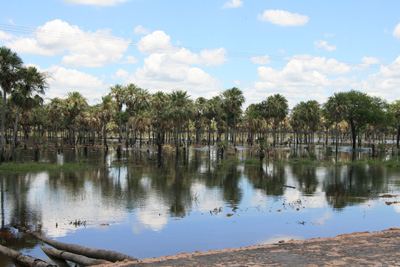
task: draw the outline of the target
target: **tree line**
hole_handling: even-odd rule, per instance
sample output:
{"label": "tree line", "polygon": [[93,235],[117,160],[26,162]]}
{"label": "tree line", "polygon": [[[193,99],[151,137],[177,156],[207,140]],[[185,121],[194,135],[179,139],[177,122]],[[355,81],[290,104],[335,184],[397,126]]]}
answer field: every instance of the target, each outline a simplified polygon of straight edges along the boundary
{"label": "tree line", "polygon": [[[234,146],[239,142],[251,145],[262,140],[268,140],[268,146],[274,147],[280,144],[313,144],[316,135],[326,143],[331,142],[337,144],[344,139],[351,140],[353,149],[364,140],[376,141],[390,138],[395,139],[399,149],[400,115],[400,100],[390,103],[378,97],[373,97],[356,90],[336,93],[328,98],[326,102],[321,104],[314,100],[299,103],[290,110],[287,99],[281,94],[271,95],[261,102],[252,104],[243,110],[245,99],[242,91],[234,86],[209,99],[202,97],[192,100],[187,91],[177,90],[170,93],[158,92],[152,94],[134,84],[121,85],[117,84],[109,88],[109,92],[96,105],[89,105],[88,101],[80,92],[68,92],[65,98],[54,97],[44,104],[45,89],[49,87],[47,81],[48,75],[34,67],[25,67],[20,57],[7,47],[0,47],[0,84],[2,91],[1,140],[1,160],[12,159],[14,148],[19,144],[18,138],[26,140],[33,137],[48,137],[57,142],[61,138],[71,145],[100,143],[107,148],[110,137],[114,137],[120,145],[132,146],[146,135],[147,140],[158,146],[159,153],[165,143],[174,144],[177,152],[182,143],[207,145],[231,142]],[[5,148],[8,143],[9,150],[5,156]]]}

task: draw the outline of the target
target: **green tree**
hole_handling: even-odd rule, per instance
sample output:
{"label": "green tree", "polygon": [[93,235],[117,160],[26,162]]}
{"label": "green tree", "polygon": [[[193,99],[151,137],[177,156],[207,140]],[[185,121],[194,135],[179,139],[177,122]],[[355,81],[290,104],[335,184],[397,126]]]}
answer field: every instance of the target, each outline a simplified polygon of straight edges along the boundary
{"label": "green tree", "polygon": [[233,88],[225,90],[221,95],[222,101],[222,107],[225,112],[226,116],[226,134],[225,139],[228,140],[229,118],[229,117],[233,117],[233,121],[234,135],[232,139],[235,147],[236,145],[236,121],[237,117],[241,115],[242,110],[241,109],[242,106],[245,101],[245,97],[243,96],[243,92],[239,89],[235,87],[233,87]]}
{"label": "green tree", "polygon": [[183,125],[186,122],[191,118],[194,112],[193,106],[193,102],[189,98],[189,96],[186,91],[176,90],[169,94],[168,108],[167,109],[168,115],[174,123],[175,132],[176,152],[178,154],[180,142],[180,132]]}
{"label": "green tree", "polygon": [[11,100],[13,104],[17,106],[17,112],[15,116],[15,120],[14,127],[12,143],[11,147],[9,151],[8,159],[11,160],[15,145],[17,136],[18,128],[18,121],[21,109],[28,110],[32,109],[34,107],[43,103],[43,99],[41,95],[44,95],[45,91],[45,87],[47,89],[46,74],[38,71],[36,67],[30,67],[26,68],[22,68],[20,72],[21,79],[13,89],[11,93]]}
{"label": "green tree", "polygon": [[274,94],[276,95],[270,96],[266,99],[268,100],[262,102],[261,105],[261,110],[262,114],[266,121],[270,119],[274,120],[273,121],[273,146],[275,146],[276,142],[276,131],[280,123],[284,120],[287,115],[289,111],[287,100],[285,97],[279,94]]}
{"label": "green tree", "polygon": [[12,52],[9,48],[2,46],[0,49],[0,86],[3,92],[2,116],[1,117],[2,120],[1,125],[1,151],[0,160],[4,162],[4,144],[5,124],[5,120],[6,104],[7,94],[10,93],[13,88],[20,78],[20,71],[23,63],[21,59],[16,53]]}
{"label": "green tree", "polygon": [[339,136],[338,125],[345,117],[348,111],[349,107],[349,100],[347,97],[345,92],[341,92],[337,93],[333,94],[335,95],[329,97],[326,103],[324,103],[323,108],[325,111],[325,113],[328,117],[329,118],[335,122],[335,131],[336,135],[335,146],[336,154],[338,151],[338,146]]}
{"label": "green tree", "polygon": [[88,106],[87,100],[83,95],[78,92],[68,92],[66,100],[64,102],[64,114],[67,119],[67,122],[69,126],[70,130],[70,144],[76,144],[76,132],[78,124],[78,118],[85,110]]}
{"label": "green tree", "polygon": [[118,119],[119,137],[118,142],[121,143],[122,137],[122,120],[121,118],[123,105],[124,103],[124,98],[126,98],[125,93],[126,95],[126,88],[119,84],[115,84],[117,85],[111,87],[110,90],[111,91],[111,95],[114,99],[116,101],[116,105],[118,114]]}
{"label": "green tree", "polygon": [[396,121],[396,128],[397,132],[396,137],[396,145],[399,150],[400,146],[400,109],[400,100],[396,100],[396,101],[390,104],[389,109],[390,111],[393,115]]}
{"label": "green tree", "polygon": [[99,106],[99,116],[101,120],[101,122],[103,126],[103,143],[106,148],[108,148],[107,141],[107,125],[108,123],[111,119],[114,113],[116,103],[112,100],[112,95],[108,94],[102,97],[102,101]]}

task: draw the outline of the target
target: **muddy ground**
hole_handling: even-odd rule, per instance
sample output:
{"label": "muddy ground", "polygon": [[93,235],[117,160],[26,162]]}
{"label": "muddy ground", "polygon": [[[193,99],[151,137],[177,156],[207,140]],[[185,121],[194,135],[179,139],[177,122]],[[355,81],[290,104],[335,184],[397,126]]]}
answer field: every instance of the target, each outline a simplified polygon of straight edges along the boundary
{"label": "muddy ground", "polygon": [[103,266],[111,267],[134,266],[132,267],[147,266],[400,266],[400,229],[396,228],[373,233],[365,232],[359,233],[345,234],[330,238],[318,238],[300,241],[291,240],[287,242],[281,241],[277,244],[273,244],[221,250],[214,251],[200,252],[155,258],[145,259],[134,262],[121,262]]}

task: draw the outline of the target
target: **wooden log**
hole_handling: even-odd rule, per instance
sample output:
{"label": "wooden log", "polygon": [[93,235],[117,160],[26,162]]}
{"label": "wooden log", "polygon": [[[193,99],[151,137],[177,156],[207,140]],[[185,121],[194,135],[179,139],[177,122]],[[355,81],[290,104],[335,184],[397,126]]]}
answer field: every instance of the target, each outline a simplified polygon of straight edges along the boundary
{"label": "wooden log", "polygon": [[95,259],[80,255],[64,251],[42,246],[41,248],[45,253],[45,254],[51,258],[55,258],[61,260],[59,259],[66,261],[66,260],[74,262],[82,266],[89,266],[93,265],[108,264],[112,262],[104,260],[99,259]]}
{"label": "wooden log", "polygon": [[25,255],[18,251],[8,248],[4,246],[0,245],[0,252],[9,258],[13,261],[15,265],[25,266],[32,267],[50,267],[54,266],[49,263],[39,259],[26,255]]}
{"label": "wooden log", "polygon": [[114,251],[99,249],[91,248],[83,246],[73,244],[69,244],[57,241],[46,237],[36,232],[21,226],[13,226],[23,232],[35,237],[57,249],[62,250],[76,254],[96,259],[101,259],[113,262],[120,261],[128,260],[133,261],[138,260],[131,256],[121,253]]}

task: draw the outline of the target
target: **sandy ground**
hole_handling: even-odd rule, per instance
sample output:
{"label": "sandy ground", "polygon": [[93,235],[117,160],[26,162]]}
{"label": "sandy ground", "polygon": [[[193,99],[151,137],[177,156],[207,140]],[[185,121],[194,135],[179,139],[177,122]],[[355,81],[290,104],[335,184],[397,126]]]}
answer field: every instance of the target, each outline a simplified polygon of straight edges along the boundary
{"label": "sandy ground", "polygon": [[273,244],[221,250],[185,254],[185,253],[172,256],[145,259],[134,262],[122,262],[101,266],[104,267],[114,267],[131,266],[135,267],[144,266],[400,266],[400,228],[391,229],[373,233],[365,232],[340,235],[332,238],[318,238],[300,241],[291,240],[287,242],[281,241],[277,244]]}

